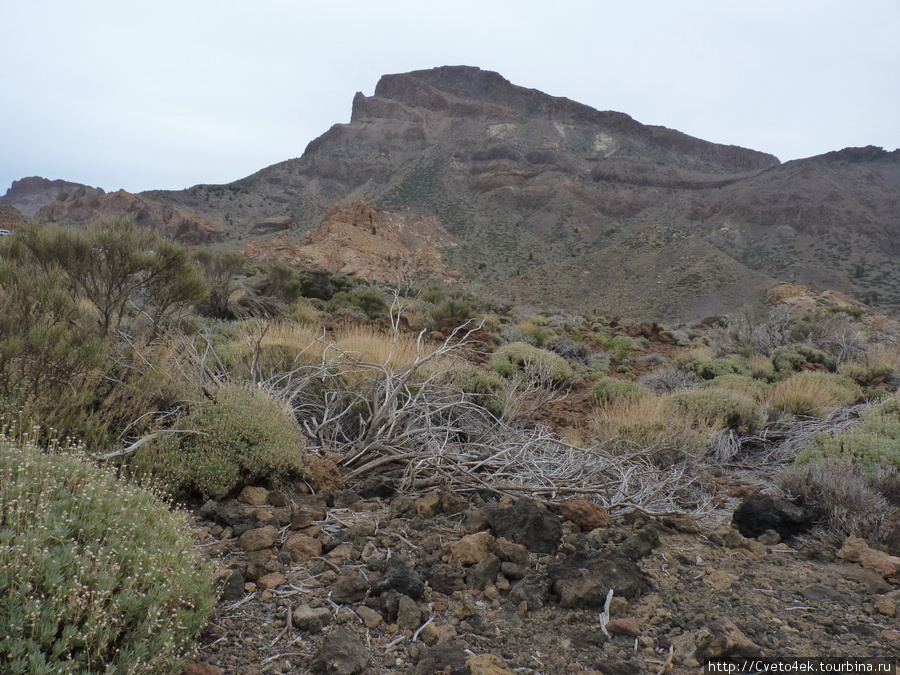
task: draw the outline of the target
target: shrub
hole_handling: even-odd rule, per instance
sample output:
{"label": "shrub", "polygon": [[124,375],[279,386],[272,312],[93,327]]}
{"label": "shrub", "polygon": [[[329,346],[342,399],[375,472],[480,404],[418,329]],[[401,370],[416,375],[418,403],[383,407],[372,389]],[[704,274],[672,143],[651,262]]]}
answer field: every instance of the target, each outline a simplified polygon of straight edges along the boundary
{"label": "shrub", "polygon": [[862,423],[854,428],[836,433],[823,433],[816,436],[811,443],[797,457],[797,463],[801,464],[824,458],[836,458],[856,462],[867,475],[874,475],[879,472],[900,469],[900,400],[896,396],[882,403],[869,406],[864,413]]}
{"label": "shrub", "polygon": [[645,396],[638,398],[620,398],[596,410],[594,416],[594,430],[599,440],[608,446],[617,447],[627,454],[637,452],[643,454],[657,466],[669,466],[675,463],[700,459],[706,452],[711,440],[720,429],[713,427],[701,427],[672,407],[663,397]]}
{"label": "shrub", "polygon": [[498,418],[503,416],[503,394],[508,384],[507,380],[499,373],[483,369],[468,363],[460,363],[445,371],[444,381],[455,383],[463,392],[470,395],[472,400]]}
{"label": "shrub", "polygon": [[591,390],[591,399],[598,403],[607,403],[621,399],[636,399],[646,394],[647,390],[643,387],[633,383],[619,380],[609,377],[604,377],[597,381],[597,382]]}
{"label": "shrub", "polygon": [[818,459],[804,464],[791,466],[781,472],[776,478],[779,485],[789,498],[797,500],[806,508],[818,513],[825,535],[838,545],[849,535],[864,536],[875,534],[888,511],[889,504],[885,497],[876,490],[857,464],[846,459],[830,457]]}
{"label": "shrub", "polygon": [[561,357],[552,353],[522,342],[515,342],[501,347],[493,354],[490,363],[490,370],[509,378],[519,376],[529,382],[544,383],[556,386],[563,386],[573,378],[574,372],[571,366]]}
{"label": "shrub", "polygon": [[645,337],[636,339],[623,335],[618,335],[611,338],[601,338],[601,343],[605,351],[609,353],[613,357],[622,360],[628,359],[632,352],[637,351],[644,351],[650,346]]}
{"label": "shrub", "polygon": [[73,457],[42,454],[35,447],[14,447],[7,439],[0,439],[0,596],[0,673],[9,674],[57,675],[177,673],[194,637],[200,632],[215,601],[211,575],[193,559],[191,539],[185,517],[169,511],[157,498]]}
{"label": "shrub", "polygon": [[659,393],[670,393],[679,390],[697,386],[698,380],[694,374],[680,369],[674,366],[669,365],[642,375],[638,380],[641,385]]}
{"label": "shrub", "polygon": [[453,318],[458,319],[463,322],[476,316],[476,311],[467,299],[453,297],[449,297],[442,300],[430,313],[431,318],[439,325],[443,320]]}
{"label": "shrub", "polygon": [[834,369],[834,361],[830,355],[823,351],[804,344],[794,344],[776,348],[773,352],[772,359],[775,370],[779,373],[791,373],[799,370],[804,363],[821,364],[830,370]]}
{"label": "shrub", "polygon": [[314,269],[310,270],[302,270],[297,273],[297,279],[300,285],[300,291],[303,297],[317,299],[328,302],[338,293],[351,291],[361,283],[341,274],[334,274],[322,269]]}
{"label": "shrub", "polygon": [[386,313],[388,309],[388,304],[381,295],[371,288],[364,288],[359,290],[349,291],[343,291],[335,294],[326,305],[326,310],[333,313],[354,309],[361,309],[371,320]]}
{"label": "shrub", "polygon": [[772,390],[769,405],[772,412],[817,417],[825,416],[829,409],[852,404],[862,396],[862,389],[847,377],[828,373],[808,371],[796,374],[779,382]]}
{"label": "shrub", "polygon": [[769,394],[772,388],[768,383],[745,376],[734,374],[727,374],[719,376],[712,380],[705,382],[703,386],[729,392],[748,399],[754,400],[759,403],[765,401]]}
{"label": "shrub", "polygon": [[670,394],[664,398],[675,410],[701,427],[728,428],[742,434],[752,433],[763,423],[762,416],[756,404],[752,400],[736,394],[718,390],[714,388],[704,387]]}
{"label": "shrub", "polygon": [[196,492],[206,498],[222,498],[249,484],[267,483],[276,484],[305,473],[302,455],[304,440],[292,415],[277,399],[261,390],[232,386],[219,390],[215,401],[206,400],[194,406],[178,423],[181,433],[163,436],[137,452],[131,463],[131,470],[141,478],[153,477],[176,496]]}
{"label": "shrub", "polygon": [[761,354],[756,353],[750,356],[749,360],[750,370],[750,375],[755,379],[767,382],[775,382],[778,378],[778,374],[771,359]]}
{"label": "shrub", "polygon": [[750,367],[746,359],[736,355],[723,358],[714,358],[706,359],[700,358],[690,361],[686,366],[686,370],[693,373],[702,380],[711,380],[722,375],[731,374],[735,374],[749,376],[751,373]]}
{"label": "shrub", "polygon": [[864,353],[858,361],[845,362],[839,369],[840,374],[850,377],[862,386],[875,386],[884,384],[889,385],[893,384],[897,373],[900,369],[900,354],[894,349],[876,348]]}

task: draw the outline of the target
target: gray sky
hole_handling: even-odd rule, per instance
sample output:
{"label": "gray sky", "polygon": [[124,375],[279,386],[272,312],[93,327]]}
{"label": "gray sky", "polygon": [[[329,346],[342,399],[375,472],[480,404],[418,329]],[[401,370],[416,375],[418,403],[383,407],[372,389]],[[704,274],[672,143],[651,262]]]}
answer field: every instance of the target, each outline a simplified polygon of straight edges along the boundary
{"label": "gray sky", "polygon": [[770,152],[785,161],[851,146],[876,145],[892,151],[900,142],[900,0],[562,0],[346,1],[329,3],[279,0],[128,0],[0,0],[3,34],[0,44],[0,195],[18,178],[34,175],[70,180],[110,190],[182,189],[198,183],[227,183],[303,152],[307,143],[335,123],[348,122],[354,92],[371,95],[380,75],[461,63],[497,71],[512,82],[607,110],[623,111],[642,123],[664,125],[707,140]]}

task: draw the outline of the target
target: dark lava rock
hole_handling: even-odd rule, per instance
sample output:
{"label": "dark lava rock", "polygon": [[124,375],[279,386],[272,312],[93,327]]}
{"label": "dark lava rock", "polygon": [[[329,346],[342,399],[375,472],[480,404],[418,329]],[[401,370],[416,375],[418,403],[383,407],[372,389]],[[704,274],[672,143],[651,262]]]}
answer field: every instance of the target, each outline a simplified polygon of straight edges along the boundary
{"label": "dark lava rock", "polygon": [[732,522],[743,536],[756,538],[769,530],[774,530],[783,538],[802,533],[811,529],[815,523],[815,515],[785,499],[760,493],[756,493],[745,498],[734,512]]}
{"label": "dark lava rock", "polygon": [[397,479],[384,476],[375,476],[365,481],[360,488],[360,495],[366,499],[378,498],[385,499],[392,497],[396,492],[398,483]]}
{"label": "dark lava rock", "polygon": [[428,580],[433,590],[446,595],[451,595],[455,592],[461,590],[465,587],[464,578],[464,571],[462,566],[440,563],[431,567],[427,574]]}
{"label": "dark lava rock", "polygon": [[603,607],[609,590],[613,588],[615,595],[631,600],[651,590],[651,585],[634,561],[619,554],[601,555],[586,557],[573,557],[564,564],[552,566],[549,570],[554,592],[558,595],[561,607],[577,607],[594,608]]}
{"label": "dark lava rock", "polygon": [[359,602],[364,598],[369,590],[369,585],[358,569],[346,568],[339,576],[331,587],[331,597],[334,602],[345,604],[349,604]]}
{"label": "dark lava rock", "polygon": [[222,592],[222,599],[228,601],[234,601],[242,598],[245,592],[244,588],[245,580],[244,574],[239,570],[234,570],[226,579]]}
{"label": "dark lava rock", "polygon": [[372,585],[371,589],[373,594],[380,595],[388,591],[394,590],[415,600],[421,599],[424,591],[424,581],[420,574],[413,569],[401,556],[392,556],[387,562],[383,573]]}
{"label": "dark lava rock", "polygon": [[480,561],[466,570],[466,585],[470,588],[478,591],[482,591],[495,582],[501,569],[501,562],[499,558],[493,554],[489,554]]}
{"label": "dark lava rock", "polygon": [[461,526],[467,533],[472,534],[486,530],[490,527],[490,521],[491,513],[498,507],[493,503],[474,509],[466,510]]}
{"label": "dark lava rock", "polygon": [[529,610],[539,609],[547,605],[550,597],[550,580],[545,578],[527,577],[511,586],[508,596],[509,601],[517,605],[522,602],[526,603]]}
{"label": "dark lava rock", "polygon": [[509,508],[492,510],[489,514],[490,524],[497,538],[502,537],[510,541],[523,545],[530,551],[544,553],[555,553],[562,538],[562,527],[558,516],[541,508],[531,500],[521,499]]}
{"label": "dark lava rock", "polygon": [[820,584],[813,584],[801,590],[801,594],[807,599],[817,601],[826,600],[834,602],[842,602],[846,604],[850,604],[854,601],[852,597],[833,588]]}
{"label": "dark lava rock", "polygon": [[624,555],[632,560],[636,561],[650,554],[652,550],[660,545],[660,539],[657,529],[651,526],[645,526],[621,545],[619,551]]}
{"label": "dark lava rock", "polygon": [[332,498],[333,500],[332,504],[334,508],[346,508],[361,501],[363,497],[358,493],[348,489],[333,493]]}
{"label": "dark lava rock", "polygon": [[432,675],[436,672],[445,673],[452,675],[468,675],[469,669],[466,662],[470,655],[460,646],[454,644],[447,646],[438,646],[428,649],[424,648],[413,675]]}
{"label": "dark lava rock", "polygon": [[215,504],[216,509],[208,508],[209,502],[203,506],[203,510],[212,515],[208,519],[212,520],[225,526],[235,528],[241,525],[245,522],[245,514],[244,505],[236,500],[230,500],[227,502]]}
{"label": "dark lava rock", "polygon": [[366,671],[369,661],[368,649],[363,641],[357,634],[345,629],[339,629],[326,636],[320,649],[309,665],[310,672],[320,675],[359,675]]}

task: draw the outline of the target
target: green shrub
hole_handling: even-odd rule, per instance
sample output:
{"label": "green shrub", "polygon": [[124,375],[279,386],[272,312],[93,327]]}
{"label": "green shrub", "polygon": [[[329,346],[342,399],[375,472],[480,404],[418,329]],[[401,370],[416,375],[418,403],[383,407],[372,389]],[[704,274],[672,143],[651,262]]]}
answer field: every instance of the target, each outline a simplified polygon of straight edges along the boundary
{"label": "green shrub", "polygon": [[178,423],[178,429],[185,432],[160,437],[136,453],[130,467],[138,477],[153,477],[176,496],[195,492],[207,498],[222,498],[250,484],[268,483],[274,484],[305,474],[302,455],[304,440],[292,415],[279,401],[261,390],[234,386],[220,390],[215,401],[206,400],[194,406]]}
{"label": "green shrub", "polygon": [[170,511],[155,497],[73,457],[42,454],[34,447],[16,447],[3,437],[0,442],[0,670],[5,675],[177,674],[194,638],[204,626],[215,599],[211,574],[194,559],[186,518]]}
{"label": "green shrub", "polygon": [[705,387],[677,392],[664,397],[666,401],[677,411],[693,420],[696,424],[707,427],[720,426],[745,434],[752,433],[762,425],[763,418],[758,406],[751,400],[742,396],[712,388]]}
{"label": "green shrub", "polygon": [[798,465],[824,458],[835,458],[855,462],[869,475],[883,469],[900,469],[900,400],[895,396],[882,403],[868,407],[859,426],[837,433],[823,433],[816,436],[810,445],[800,452],[796,460]]}
{"label": "green shrub", "polygon": [[375,318],[386,313],[388,309],[388,304],[381,295],[371,288],[363,288],[355,291],[343,291],[335,294],[326,305],[326,310],[333,313],[354,309],[360,309],[370,318]]}
{"label": "green shrub", "polygon": [[574,372],[571,366],[561,357],[548,351],[540,349],[523,342],[515,342],[500,347],[493,355],[490,362],[490,370],[506,377],[522,376],[528,381],[550,384],[554,386],[562,386],[573,378]]}
{"label": "green shrub", "polygon": [[441,301],[430,313],[431,318],[439,325],[443,320],[453,318],[465,321],[476,316],[476,311],[469,302],[465,299],[453,297],[448,297]]}
{"label": "green shrub", "polygon": [[639,398],[647,394],[647,390],[643,387],[633,383],[615,379],[610,377],[600,378],[591,390],[591,399],[598,403],[607,403],[621,399],[632,399]]}
{"label": "green shrub", "polygon": [[721,390],[730,392],[746,398],[758,401],[764,400],[772,389],[771,385],[763,381],[742,375],[732,374],[721,375],[711,380],[704,382],[702,386],[707,387],[712,387]]}
{"label": "green shrub", "polygon": [[830,370],[834,369],[834,360],[830,355],[823,351],[804,344],[794,344],[776,348],[772,355],[772,361],[776,371],[783,374],[798,371],[804,363],[821,364]]}
{"label": "green shrub", "polygon": [[503,404],[502,395],[507,386],[507,381],[503,375],[495,371],[483,369],[468,363],[462,363],[447,370],[444,376],[446,381],[455,383],[464,392],[470,395],[473,401],[487,410],[496,417],[501,417],[503,413]]}
{"label": "green shrub", "polygon": [[694,359],[687,364],[685,369],[693,373],[701,380],[711,380],[717,377],[728,374],[736,374],[745,376],[749,376],[751,372],[750,366],[746,359],[740,356],[733,355],[724,358],[702,359]]}
{"label": "green shrub", "polygon": [[303,297],[318,299],[326,302],[330,300],[338,293],[351,291],[363,283],[341,274],[334,274],[322,269],[314,269],[310,270],[302,270],[297,273],[296,277],[300,285],[300,291]]}
{"label": "green shrub", "polygon": [[601,338],[600,341],[605,351],[609,353],[612,357],[622,360],[628,359],[632,352],[637,351],[644,351],[650,346],[645,337],[636,339],[623,335],[618,335],[611,338]]}

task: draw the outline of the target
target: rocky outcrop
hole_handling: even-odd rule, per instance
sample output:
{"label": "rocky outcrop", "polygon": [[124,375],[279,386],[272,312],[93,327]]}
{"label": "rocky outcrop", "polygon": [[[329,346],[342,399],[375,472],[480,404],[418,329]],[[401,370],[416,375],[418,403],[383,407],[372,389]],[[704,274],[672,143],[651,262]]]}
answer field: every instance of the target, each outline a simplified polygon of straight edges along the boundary
{"label": "rocky outcrop", "polygon": [[73,192],[60,192],[53,203],[41,208],[36,216],[39,221],[47,223],[86,223],[105,217],[124,217],[133,218],[137,224],[157,230],[176,241],[191,245],[212,243],[221,240],[223,234],[215,225],[194,210],[162,203],[140,195],[135,195],[122,190],[108,194],[101,192],[89,192],[79,188]]}
{"label": "rocky outcrop", "polygon": [[13,206],[27,216],[35,216],[40,209],[55,202],[63,195],[93,196],[105,194],[104,190],[77,183],[61,180],[51,180],[37,176],[14,181],[4,197],[0,197],[0,204]]}
{"label": "rocky outcrop", "polygon": [[23,213],[14,207],[6,205],[0,204],[0,229],[10,230],[10,231],[15,229],[25,222],[25,218]]}
{"label": "rocky outcrop", "polygon": [[452,244],[452,240],[433,218],[410,219],[408,210],[397,210],[390,214],[390,225],[384,221],[376,210],[359,200],[347,206],[337,200],[329,206],[322,224],[317,230],[308,233],[300,244],[291,242],[281,233],[273,239],[267,238],[261,243],[253,241],[244,250],[244,256],[258,262],[279,261],[295,267],[319,268],[360,278],[382,282],[395,282],[407,275],[432,274],[449,281],[459,277],[440,260],[439,247]]}

